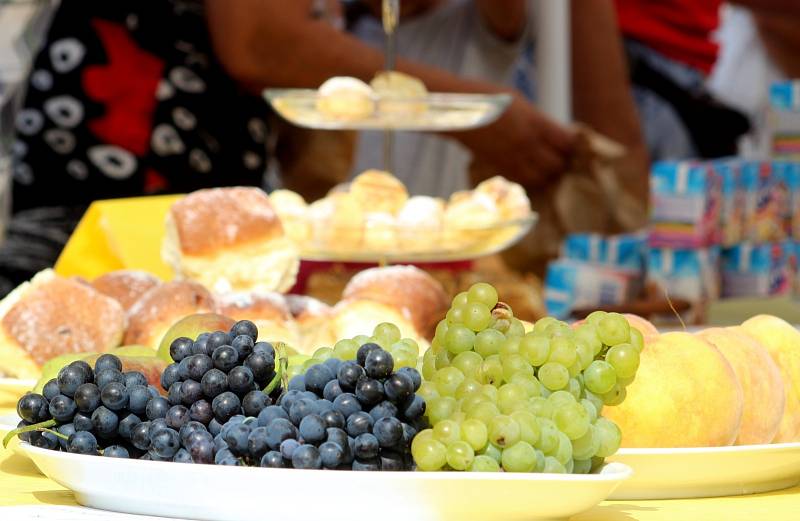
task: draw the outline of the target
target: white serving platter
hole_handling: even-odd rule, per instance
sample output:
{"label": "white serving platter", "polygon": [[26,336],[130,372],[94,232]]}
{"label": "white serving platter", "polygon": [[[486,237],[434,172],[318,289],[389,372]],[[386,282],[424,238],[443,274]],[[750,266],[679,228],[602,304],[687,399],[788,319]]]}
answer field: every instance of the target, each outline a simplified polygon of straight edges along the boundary
{"label": "white serving platter", "polygon": [[235,521],[257,517],[285,521],[319,519],[342,521],[374,516],[382,520],[449,521],[522,521],[566,519],[590,509],[608,497],[633,471],[620,463],[607,464],[598,475],[573,475],[491,473],[355,472],[233,467],[117,459],[72,454],[33,447],[21,442],[21,447],[45,475],[74,492],[77,502],[85,506],[118,512],[204,520]]}
{"label": "white serving platter", "polygon": [[634,469],[634,475],[614,492],[609,499],[618,500],[667,499],[730,496],[752,494],[784,489],[800,484],[800,443],[773,444],[699,448],[660,448],[622,449],[607,460],[625,464]]}

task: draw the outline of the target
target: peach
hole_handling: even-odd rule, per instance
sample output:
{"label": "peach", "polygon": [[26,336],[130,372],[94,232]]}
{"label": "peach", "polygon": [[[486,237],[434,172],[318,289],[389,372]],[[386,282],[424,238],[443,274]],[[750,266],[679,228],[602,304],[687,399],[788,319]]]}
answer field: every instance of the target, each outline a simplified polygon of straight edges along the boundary
{"label": "peach", "polygon": [[649,340],[655,340],[660,334],[655,325],[641,316],[633,314],[623,314],[631,326],[635,328],[641,332],[647,345]]}
{"label": "peach", "polygon": [[759,315],[749,319],[742,324],[741,328],[747,333],[763,344],[780,369],[784,384],[786,401],[784,413],[778,433],[773,441],[777,443],[799,441],[800,437],[800,332],[787,322],[777,317],[769,315]]}
{"label": "peach", "polygon": [[784,385],[780,370],[770,356],[766,348],[753,338],[733,328],[710,328],[696,333],[699,337],[716,346],[731,365],[743,389],[744,405],[742,424],[735,444],[740,445],[770,443],[777,435],[784,412],[785,404]]}
{"label": "peach", "polygon": [[622,447],[696,447],[732,445],[737,439],[742,419],[744,400],[742,388],[732,367],[718,349],[704,340],[688,333],[672,332],[662,334],[648,343],[641,353],[640,364],[635,380],[628,386],[626,399],[619,405],[603,408],[603,415],[617,423],[622,430]]}

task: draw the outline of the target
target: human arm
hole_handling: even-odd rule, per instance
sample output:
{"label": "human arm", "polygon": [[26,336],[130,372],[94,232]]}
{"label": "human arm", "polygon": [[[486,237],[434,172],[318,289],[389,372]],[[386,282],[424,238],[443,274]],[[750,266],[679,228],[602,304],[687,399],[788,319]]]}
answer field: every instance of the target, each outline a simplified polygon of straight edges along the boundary
{"label": "human arm", "polygon": [[770,56],[788,77],[800,77],[800,32],[797,28],[800,24],[800,3],[796,0],[730,0],[731,3],[748,9],[751,13],[765,47]]}
{"label": "human arm", "polygon": [[574,118],[624,145],[627,150],[626,162],[621,167],[626,185],[633,189],[632,193],[646,201],[649,196],[648,172],[649,168],[649,158],[633,99],[623,46],[617,23],[613,0],[572,0],[572,81]]}
{"label": "human arm", "polygon": [[[384,66],[383,54],[354,38],[308,16],[310,5],[309,0],[238,0],[233,4],[224,0],[206,0],[209,29],[216,55],[231,76],[243,84],[258,89],[268,86],[303,87],[316,87],[332,76],[349,75],[367,81]],[[572,133],[544,117],[515,93],[513,104],[495,124],[479,131],[453,133],[448,135],[469,147],[478,158],[493,166],[498,173],[535,183],[563,171],[572,142]],[[462,78],[439,69],[399,59],[398,68],[421,79],[431,91],[448,92],[489,93],[508,92],[507,88],[486,82]]]}
{"label": "human arm", "polygon": [[787,15],[800,15],[800,3],[796,0],[728,0],[729,3],[741,6],[749,9],[755,12],[768,13]]}

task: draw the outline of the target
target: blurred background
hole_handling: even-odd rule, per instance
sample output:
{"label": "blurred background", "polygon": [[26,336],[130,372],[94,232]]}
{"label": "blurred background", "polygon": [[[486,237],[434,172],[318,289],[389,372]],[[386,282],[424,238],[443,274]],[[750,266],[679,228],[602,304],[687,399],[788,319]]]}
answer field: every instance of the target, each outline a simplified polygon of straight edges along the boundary
{"label": "blurred background", "polygon": [[[540,220],[527,237],[501,254],[472,261],[467,270],[447,264],[428,267],[453,292],[478,277],[513,289],[531,320],[546,313],[574,319],[595,308],[631,311],[670,325],[741,322],[754,306],[800,324],[800,79],[800,4],[793,0],[538,0],[401,0],[394,42],[397,69],[421,80],[430,92],[509,94],[511,103],[496,122],[482,128],[458,132],[396,132],[392,172],[413,194],[446,198],[499,174],[523,186]],[[384,131],[322,131],[297,127],[278,116],[260,94],[265,87],[316,88],[331,77],[348,76],[367,81],[385,66],[386,31],[380,1],[176,0],[131,1],[67,0],[0,0],[0,286],[2,295],[54,263],[89,204],[96,200],[186,192],[206,187],[245,185],[294,190],[310,204],[366,169],[384,167]],[[354,271],[344,262],[309,276],[307,291],[333,301]]]}

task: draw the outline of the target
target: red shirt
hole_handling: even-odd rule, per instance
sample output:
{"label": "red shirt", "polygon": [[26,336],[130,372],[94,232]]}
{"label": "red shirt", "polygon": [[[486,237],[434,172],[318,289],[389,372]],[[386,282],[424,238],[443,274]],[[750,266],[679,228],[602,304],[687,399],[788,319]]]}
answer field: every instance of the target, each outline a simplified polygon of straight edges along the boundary
{"label": "red shirt", "polygon": [[711,38],[711,34],[719,25],[721,0],[615,0],[619,24],[623,35],[639,41],[670,58],[688,65],[705,73],[709,73],[717,58],[718,46]]}

